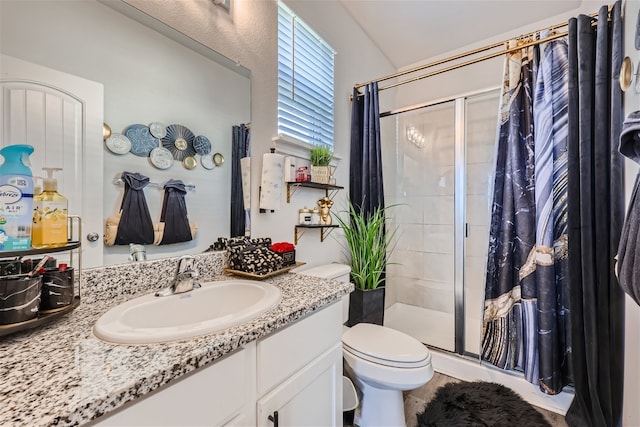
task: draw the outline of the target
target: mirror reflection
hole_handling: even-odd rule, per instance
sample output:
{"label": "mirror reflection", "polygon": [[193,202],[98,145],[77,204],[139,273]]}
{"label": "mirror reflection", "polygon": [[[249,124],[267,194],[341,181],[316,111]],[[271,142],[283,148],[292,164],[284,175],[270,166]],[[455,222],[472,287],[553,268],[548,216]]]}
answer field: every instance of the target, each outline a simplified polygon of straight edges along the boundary
{"label": "mirror reflection", "polygon": [[[68,198],[70,213],[82,215],[83,268],[127,262],[131,250],[128,245],[103,246],[102,239],[92,243],[84,238],[91,233],[104,234],[105,219],[119,212],[124,197],[124,185],[118,182],[124,172],[139,173],[158,185],[145,187],[144,194],[152,222],[160,222],[165,191],[162,184],[179,179],[189,188],[184,197],[190,223],[198,224],[194,240],[167,245],[145,245],[147,259],[152,259],[204,251],[220,236],[230,236],[231,226],[232,184],[242,189],[241,169],[234,170],[234,139],[238,144],[238,152],[248,153],[250,113],[250,79],[248,70],[122,2],[21,1],[17,2],[1,2],[1,53],[82,80],[88,80],[102,85],[102,99],[92,100],[98,107],[82,109],[92,117],[84,117],[87,136],[80,147],[78,141],[65,145],[58,157],[51,155],[55,148],[50,141],[35,155],[34,176],[43,166],[64,168],[63,176],[59,180],[60,192]],[[185,139],[185,150],[180,149],[182,140],[175,139],[173,146],[167,148],[166,138],[159,138],[174,160],[158,151],[152,160],[149,147],[140,147],[144,142],[133,137],[132,150],[124,150],[115,143],[110,150],[103,137],[103,122],[111,135],[125,135],[128,129],[144,129],[153,124],[175,129],[188,129],[194,137],[190,145],[190,137]],[[9,143],[7,129],[3,129],[4,144],[29,143],[35,146],[44,142],[29,140],[30,136],[16,134]],[[210,143],[210,149],[183,155],[196,139]],[[246,221],[238,226],[245,230],[251,225],[243,206],[246,195],[239,203],[240,216]],[[235,128],[244,128],[245,134],[236,139]],[[7,107],[1,114],[12,114]],[[232,183],[232,173],[239,179]],[[46,72],[41,81],[47,82]]]}

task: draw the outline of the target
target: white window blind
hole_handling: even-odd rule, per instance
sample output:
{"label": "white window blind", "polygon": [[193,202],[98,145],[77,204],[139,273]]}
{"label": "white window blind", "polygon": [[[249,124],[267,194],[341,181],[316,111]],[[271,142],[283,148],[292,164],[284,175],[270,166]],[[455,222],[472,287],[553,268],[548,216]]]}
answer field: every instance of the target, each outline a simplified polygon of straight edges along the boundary
{"label": "white window blind", "polygon": [[278,3],[278,132],[311,144],[333,146],[334,120],[334,50],[280,1]]}

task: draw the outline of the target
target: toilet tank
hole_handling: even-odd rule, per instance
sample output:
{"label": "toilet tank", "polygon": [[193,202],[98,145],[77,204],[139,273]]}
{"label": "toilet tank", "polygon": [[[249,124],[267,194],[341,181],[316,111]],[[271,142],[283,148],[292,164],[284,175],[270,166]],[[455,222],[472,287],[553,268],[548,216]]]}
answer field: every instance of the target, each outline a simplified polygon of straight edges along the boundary
{"label": "toilet tank", "polygon": [[332,264],[325,264],[305,269],[299,268],[291,271],[295,273],[309,276],[335,280],[343,282],[349,282],[350,266],[333,262]]}
{"label": "toilet tank", "polygon": [[[301,267],[292,270],[293,273],[327,279],[331,279],[343,282],[350,282],[350,266],[337,263],[332,263],[330,264],[325,264],[305,269]],[[343,323],[348,322],[349,308],[349,294],[342,297],[343,311]]]}

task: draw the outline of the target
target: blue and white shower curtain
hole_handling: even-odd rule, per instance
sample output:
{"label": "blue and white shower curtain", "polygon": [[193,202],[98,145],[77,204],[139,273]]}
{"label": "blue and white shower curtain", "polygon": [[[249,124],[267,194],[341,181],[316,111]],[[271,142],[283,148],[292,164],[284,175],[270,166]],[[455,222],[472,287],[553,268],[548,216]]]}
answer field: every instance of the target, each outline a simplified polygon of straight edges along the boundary
{"label": "blue and white shower curtain", "polygon": [[497,144],[496,169],[487,266],[482,351],[482,359],[504,369],[523,371],[528,381],[539,385],[542,391],[551,394],[559,393],[566,384],[568,333],[566,312],[567,228],[567,162],[568,78],[567,41],[562,39],[522,49],[508,55],[506,60],[500,111],[500,126]]}

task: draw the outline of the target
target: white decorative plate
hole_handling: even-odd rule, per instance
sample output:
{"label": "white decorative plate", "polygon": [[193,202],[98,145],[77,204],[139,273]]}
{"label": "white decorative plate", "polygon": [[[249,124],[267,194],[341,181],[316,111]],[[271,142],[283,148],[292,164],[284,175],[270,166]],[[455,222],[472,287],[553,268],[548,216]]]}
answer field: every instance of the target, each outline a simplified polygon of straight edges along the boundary
{"label": "white decorative plate", "polygon": [[215,168],[215,166],[212,155],[208,154],[209,155],[202,155],[201,158],[201,163],[204,168],[210,170]]}
{"label": "white decorative plate", "polygon": [[165,137],[167,133],[166,127],[163,123],[157,122],[153,122],[149,124],[149,128],[151,135],[155,137],[156,138],[160,139]]}
{"label": "white decorative plate", "polygon": [[152,165],[159,169],[167,169],[173,166],[174,159],[172,153],[167,149],[163,147],[157,147],[152,149],[150,153],[150,161]]}
{"label": "white decorative plate", "polygon": [[113,133],[106,139],[105,143],[108,149],[115,154],[123,155],[129,152],[131,148],[131,142],[125,135],[118,133]]}

